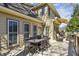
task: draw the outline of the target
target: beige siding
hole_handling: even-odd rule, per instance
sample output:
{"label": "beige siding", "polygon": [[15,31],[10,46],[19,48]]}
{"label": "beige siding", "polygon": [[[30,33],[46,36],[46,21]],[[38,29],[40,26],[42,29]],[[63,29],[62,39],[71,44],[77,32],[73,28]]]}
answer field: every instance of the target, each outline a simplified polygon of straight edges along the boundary
{"label": "beige siding", "polygon": [[6,16],[4,16],[4,15],[0,13],[0,34],[6,34]]}
{"label": "beige siding", "polygon": [[[9,46],[8,44],[9,43],[9,40],[8,40],[8,31],[7,31],[7,26],[8,24],[7,24],[7,21],[8,19],[18,20],[19,22],[18,28],[19,28],[19,33],[18,33],[18,37],[17,37],[17,45],[19,45],[21,47],[24,45],[24,28],[23,25],[24,23],[29,23],[30,24],[30,28],[31,28],[30,30],[30,36],[33,36],[32,27],[33,25],[36,25],[37,27],[41,27],[41,24],[35,22],[31,22],[30,20],[28,21],[28,20],[24,20],[25,19],[19,18],[19,17],[15,17],[16,16],[8,15],[8,14],[3,14],[3,13],[0,13],[0,34],[2,34],[2,38],[1,38],[2,41],[1,42],[2,45],[1,46],[5,47],[7,50]],[[40,30],[38,30],[38,35],[40,33]],[[6,43],[5,45],[4,43]],[[3,37],[5,37],[3,38]],[[4,42],[4,41],[6,41]],[[3,50],[3,48],[2,49]],[[5,38],[5,39],[4,39]]]}
{"label": "beige siding", "polygon": [[7,40],[8,37],[7,36],[6,27],[7,29],[6,24],[6,16],[5,15],[0,13],[0,34],[1,38],[0,36],[1,40],[1,48],[2,46],[1,50],[7,50],[8,46],[7,48],[8,45]]}
{"label": "beige siding", "polygon": [[37,27],[37,35],[41,35],[42,31],[41,29],[43,29],[41,27]]}

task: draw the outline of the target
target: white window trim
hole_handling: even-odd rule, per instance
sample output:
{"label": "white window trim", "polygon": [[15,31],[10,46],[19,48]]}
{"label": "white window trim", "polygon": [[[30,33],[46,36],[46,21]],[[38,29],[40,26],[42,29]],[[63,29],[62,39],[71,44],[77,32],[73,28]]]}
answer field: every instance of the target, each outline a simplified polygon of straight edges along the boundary
{"label": "white window trim", "polygon": [[[8,47],[13,46],[19,45],[18,44],[18,21],[12,19],[8,19]],[[9,45],[9,21],[17,22],[17,40],[16,38],[17,42],[16,44]]]}
{"label": "white window trim", "polygon": [[[30,31],[31,27],[30,29],[31,25],[28,23],[24,23],[23,26],[23,30],[24,34],[27,33],[29,33],[29,37],[30,37]],[[24,25],[27,24],[29,25],[29,32],[24,32]],[[29,38],[23,38],[25,39],[23,40],[27,39]]]}
{"label": "white window trim", "polygon": [[[32,32],[33,34],[36,33],[36,36],[38,32],[37,28],[37,25],[32,25]],[[34,29],[33,27],[36,26],[36,31],[34,32],[33,28]],[[33,35],[33,36],[34,36],[35,35]]]}

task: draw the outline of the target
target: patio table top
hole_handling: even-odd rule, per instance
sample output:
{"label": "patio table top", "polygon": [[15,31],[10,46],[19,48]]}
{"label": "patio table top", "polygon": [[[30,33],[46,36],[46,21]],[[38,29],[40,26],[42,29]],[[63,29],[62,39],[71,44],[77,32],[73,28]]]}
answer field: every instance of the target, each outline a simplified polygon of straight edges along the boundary
{"label": "patio table top", "polygon": [[29,43],[38,43],[42,41],[47,40],[48,39],[34,39],[32,40],[28,40]]}

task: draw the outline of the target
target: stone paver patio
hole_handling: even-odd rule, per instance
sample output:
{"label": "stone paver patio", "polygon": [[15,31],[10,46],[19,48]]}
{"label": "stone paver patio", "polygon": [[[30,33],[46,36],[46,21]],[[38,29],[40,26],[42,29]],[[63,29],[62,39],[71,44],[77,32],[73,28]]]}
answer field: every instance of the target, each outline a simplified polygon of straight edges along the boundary
{"label": "stone paver patio", "polygon": [[[45,50],[42,55],[42,52],[36,53],[32,56],[67,56],[68,54],[68,43],[70,42],[66,41],[61,42],[54,40],[52,41],[54,42],[52,42],[50,47],[46,50]],[[29,55],[30,54],[26,55],[29,56]]]}

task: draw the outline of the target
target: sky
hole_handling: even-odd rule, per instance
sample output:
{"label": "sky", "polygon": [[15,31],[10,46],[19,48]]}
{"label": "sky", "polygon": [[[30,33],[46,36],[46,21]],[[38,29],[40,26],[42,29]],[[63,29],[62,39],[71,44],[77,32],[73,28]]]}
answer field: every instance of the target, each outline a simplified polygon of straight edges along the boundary
{"label": "sky", "polygon": [[[73,12],[73,4],[66,3],[68,4],[62,3],[56,3],[54,4],[53,4],[61,17],[62,18],[66,18],[68,20],[72,19],[71,18],[71,16]],[[65,30],[65,29],[67,25],[65,24],[61,24],[59,27],[60,30]]]}
{"label": "sky", "polygon": [[60,14],[61,18],[65,18],[69,20],[71,19],[71,16],[73,12],[73,5],[70,3],[56,3],[52,4],[54,5],[59,14]]}

